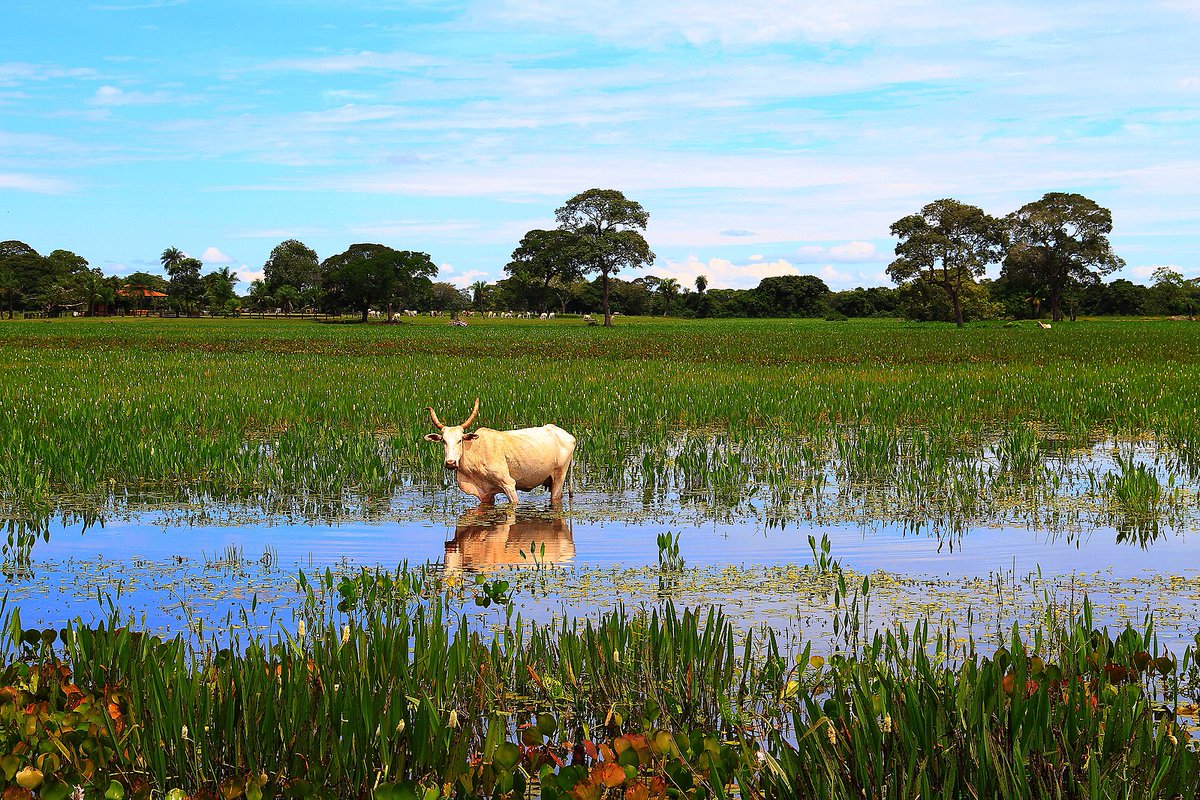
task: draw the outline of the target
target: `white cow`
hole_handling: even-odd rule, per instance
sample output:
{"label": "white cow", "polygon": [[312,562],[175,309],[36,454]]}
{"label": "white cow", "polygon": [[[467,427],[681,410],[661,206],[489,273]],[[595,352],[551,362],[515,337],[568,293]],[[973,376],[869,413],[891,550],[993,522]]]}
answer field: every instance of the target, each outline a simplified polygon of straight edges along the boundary
{"label": "white cow", "polygon": [[481,428],[468,434],[465,430],[476,420],[480,403],[477,397],[471,415],[459,426],[447,426],[440,422],[433,408],[427,408],[433,424],[441,432],[425,435],[425,440],[444,444],[444,468],[455,472],[459,489],[477,498],[481,504],[490,505],[498,494],[504,494],[512,507],[518,504],[517,490],[530,490],[542,485],[550,489],[552,504],[560,503],[575,448],[575,438],[555,425],[504,431]]}

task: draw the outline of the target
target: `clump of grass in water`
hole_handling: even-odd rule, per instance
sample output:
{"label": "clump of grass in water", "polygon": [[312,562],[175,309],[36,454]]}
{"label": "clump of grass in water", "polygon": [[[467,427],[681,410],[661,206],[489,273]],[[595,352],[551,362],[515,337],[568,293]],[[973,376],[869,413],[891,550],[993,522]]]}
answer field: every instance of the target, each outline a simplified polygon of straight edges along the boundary
{"label": "clump of grass in water", "polygon": [[685,569],[685,564],[679,542],[681,533],[672,534],[668,531],[659,534],[656,538],[658,554],[658,589],[660,597],[667,597],[678,590],[681,576]]}
{"label": "clump of grass in water", "polygon": [[1148,519],[1156,518],[1163,495],[1163,488],[1153,468],[1142,463],[1136,462],[1132,456],[1125,456],[1118,454],[1115,459],[1118,468],[1117,472],[1106,475],[1104,482],[1105,491],[1122,512]]}

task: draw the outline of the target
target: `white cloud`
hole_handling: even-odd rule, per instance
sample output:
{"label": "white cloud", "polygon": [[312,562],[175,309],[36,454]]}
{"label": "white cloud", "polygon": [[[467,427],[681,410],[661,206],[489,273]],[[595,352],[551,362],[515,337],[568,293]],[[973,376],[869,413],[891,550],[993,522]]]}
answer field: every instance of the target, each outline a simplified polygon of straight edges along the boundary
{"label": "white cloud", "polygon": [[692,254],[684,261],[667,260],[663,264],[647,269],[646,273],[665,278],[675,278],[681,286],[692,287],[697,276],[702,274],[708,276],[710,288],[754,288],[763,278],[783,275],[797,275],[801,272],[788,261],[781,259],[773,261],[755,261],[750,263],[738,264],[726,259],[714,258],[704,261]]}
{"label": "white cloud", "polygon": [[1194,267],[1184,267],[1177,264],[1154,264],[1128,267],[1118,274],[1144,284],[1149,284],[1155,271],[1161,268],[1166,268],[1182,274],[1186,280],[1200,276],[1200,266]]}
{"label": "white cloud", "polygon": [[865,270],[842,267],[827,264],[815,269],[810,266],[800,267],[786,259],[765,260],[762,256],[752,256],[742,263],[720,258],[710,258],[706,262],[693,254],[683,261],[668,260],[646,270],[646,274],[674,278],[683,286],[692,287],[697,276],[702,274],[708,276],[710,289],[724,288],[745,289],[754,288],[763,278],[790,275],[817,275],[834,291],[862,286],[876,286],[890,284],[889,277],[877,270]]}
{"label": "white cloud", "polygon": [[112,85],[102,85],[88,102],[93,105],[107,107],[153,104],[164,102],[170,97],[169,93],[161,91],[152,92],[126,91]]}
{"label": "white cloud", "polygon": [[631,0],[577,0],[568,4],[554,0],[504,0],[487,4],[484,18],[503,24],[559,30],[567,28],[626,46],[649,46],[683,42],[692,45],[750,45],[798,41],[857,43],[877,35],[921,41],[922,34],[955,32],[972,39],[1009,34],[1026,34],[1054,24],[1047,11],[1039,7],[1015,8],[1013,3],[994,3],[987,7],[972,7],[970,14],[954,13],[935,0],[842,0],[834,4],[823,0],[745,0],[736,4],[717,0],[663,0],[649,4]]}
{"label": "white cloud", "polygon": [[871,243],[863,241],[853,241],[848,243],[827,248],[822,246],[803,246],[797,250],[797,259],[799,263],[835,262],[840,263],[862,263],[886,260]]}
{"label": "white cloud", "polygon": [[12,86],[24,81],[44,81],[54,79],[68,78],[91,79],[97,77],[97,72],[91,68],[68,68],[55,65],[35,64],[23,62],[6,62],[0,64],[0,86]]}
{"label": "white cloud", "polygon": [[486,272],[479,270],[468,270],[468,271],[446,278],[446,281],[460,288],[467,288],[476,281],[483,280],[489,280],[489,276]]}
{"label": "white cloud", "polygon": [[440,63],[434,59],[406,52],[385,53],[366,51],[328,56],[280,59],[262,64],[259,69],[270,71],[297,71],[321,74],[334,74],[373,71],[401,72],[417,68],[427,67]]}
{"label": "white cloud", "polygon": [[250,284],[257,280],[265,280],[265,270],[261,268],[253,270],[249,268],[247,264],[243,264],[233,272],[238,280],[239,284],[238,289],[239,293],[244,294],[249,291]]}
{"label": "white cloud", "polygon": [[0,173],[0,189],[5,189],[38,193],[43,194],[61,194],[71,190],[71,185],[66,181],[58,178],[15,173]]}
{"label": "white cloud", "polygon": [[232,263],[233,259],[218,248],[214,246],[210,246],[200,255],[200,260],[207,264],[225,264]]}

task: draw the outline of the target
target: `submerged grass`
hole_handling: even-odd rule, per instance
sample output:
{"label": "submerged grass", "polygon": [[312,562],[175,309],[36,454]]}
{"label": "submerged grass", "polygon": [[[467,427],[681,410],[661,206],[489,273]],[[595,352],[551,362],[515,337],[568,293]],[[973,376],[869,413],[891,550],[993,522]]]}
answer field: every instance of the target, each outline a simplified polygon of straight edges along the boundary
{"label": "submerged grass", "polygon": [[[295,502],[303,515],[335,514],[348,506],[386,509],[400,493],[441,490],[440,456],[422,440],[428,404],[447,417],[464,417],[475,395],[482,397],[481,424],[500,429],[556,421],[580,439],[576,480],[579,491],[643,498],[648,507],[679,497],[712,517],[753,507],[770,523],[805,517],[832,498],[896,509],[915,520],[977,520],[998,508],[1036,511],[1061,496],[1083,496],[1091,449],[1103,443],[1150,443],[1157,479],[1174,483],[1153,503],[1156,514],[1195,515],[1200,474],[1200,421],[1194,387],[1200,384],[1200,347],[1192,327],[1174,322],[1087,322],[1046,332],[1036,328],[984,326],[960,330],[881,321],[833,325],[810,321],[625,321],[614,329],[519,321],[476,324],[464,329],[427,324],[352,326],[286,320],[101,320],[23,321],[0,326],[0,514],[26,518],[66,507],[93,511],[127,503],[192,504],[234,498],[270,513]],[[1103,496],[1093,507],[1128,504],[1125,480],[1091,483]],[[1143,490],[1134,488],[1136,511],[1144,508]]]}
{"label": "submerged grass", "polygon": [[[1048,616],[1033,629],[1012,629],[996,649],[953,650],[948,635],[922,624],[848,636],[845,649],[824,653],[765,628],[739,633],[718,608],[680,609],[671,604],[607,613],[595,620],[530,625],[507,604],[491,633],[464,622],[456,595],[445,593],[436,572],[403,568],[338,580],[331,572],[304,586],[307,599],[292,634],[266,636],[225,629],[202,642],[151,636],[118,621],[55,631],[22,630],[19,615],[11,615],[0,649],[0,776],[10,788],[37,788],[41,797],[63,798],[76,785],[88,796],[135,797],[515,797],[535,788],[542,797],[882,797],[943,796],[1192,797],[1200,790],[1200,763],[1177,709],[1189,714],[1197,687],[1194,651],[1158,657],[1152,624],[1112,632],[1094,627],[1086,602],[1077,619]],[[843,620],[853,620],[870,593],[869,584],[848,596],[844,579],[835,578]]]}

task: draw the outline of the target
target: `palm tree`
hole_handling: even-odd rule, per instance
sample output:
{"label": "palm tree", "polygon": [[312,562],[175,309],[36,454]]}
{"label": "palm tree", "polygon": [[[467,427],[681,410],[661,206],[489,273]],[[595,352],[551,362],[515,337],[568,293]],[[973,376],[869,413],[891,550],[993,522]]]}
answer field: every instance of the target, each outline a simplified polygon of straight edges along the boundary
{"label": "palm tree", "polygon": [[107,294],[112,294],[112,289],[107,284],[106,279],[101,270],[97,268],[92,268],[78,273],[76,280],[82,297],[86,305],[86,316],[94,316],[96,307],[99,302],[108,300]]}
{"label": "palm tree", "polygon": [[671,299],[678,293],[680,286],[677,280],[673,278],[668,278],[661,281],[659,285],[659,292],[664,296],[664,317],[668,315]]}
{"label": "palm tree", "polygon": [[255,307],[261,314],[265,311],[267,307],[274,304],[274,299],[266,283],[261,280],[255,280],[251,285],[249,294],[249,298]]}
{"label": "palm tree", "polygon": [[702,274],[695,277],[695,285],[697,293],[704,294],[708,286],[708,277]]}
{"label": "palm tree", "polygon": [[180,249],[173,247],[169,247],[163,251],[160,257],[161,264],[168,274],[171,274],[182,262],[187,256]]}
{"label": "palm tree", "polygon": [[293,287],[289,285],[283,285],[276,290],[275,297],[277,301],[281,304],[285,313],[290,314],[292,310],[293,304],[299,297],[299,292]]}
{"label": "palm tree", "polygon": [[470,288],[472,293],[473,303],[478,311],[483,311],[489,287],[489,284],[485,281],[480,280],[472,284]]}

